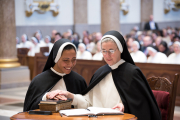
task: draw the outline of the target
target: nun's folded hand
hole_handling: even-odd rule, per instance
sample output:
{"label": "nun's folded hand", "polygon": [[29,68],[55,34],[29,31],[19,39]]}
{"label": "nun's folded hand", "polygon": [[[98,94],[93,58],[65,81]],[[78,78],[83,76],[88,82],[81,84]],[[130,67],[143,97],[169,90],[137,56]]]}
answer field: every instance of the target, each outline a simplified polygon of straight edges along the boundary
{"label": "nun's folded hand", "polygon": [[117,109],[122,112],[124,112],[124,105],[122,103],[118,103],[117,105],[112,108],[113,109]]}

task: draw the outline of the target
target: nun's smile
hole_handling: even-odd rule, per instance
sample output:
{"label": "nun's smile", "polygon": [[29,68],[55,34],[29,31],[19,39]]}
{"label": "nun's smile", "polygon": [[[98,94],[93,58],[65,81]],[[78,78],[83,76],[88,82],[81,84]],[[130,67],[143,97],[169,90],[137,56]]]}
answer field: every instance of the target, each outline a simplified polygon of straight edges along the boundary
{"label": "nun's smile", "polygon": [[69,74],[72,70],[73,68],[76,64],[76,53],[74,49],[69,49],[71,50],[64,50],[60,59],[58,61],[56,66],[55,64],[55,70],[60,73],[62,73]]}
{"label": "nun's smile", "polygon": [[120,59],[120,52],[117,48],[117,46],[115,42],[110,41],[106,42],[103,42],[102,45],[102,51],[107,51],[103,53],[104,60],[105,60],[107,64],[111,66],[117,63]]}

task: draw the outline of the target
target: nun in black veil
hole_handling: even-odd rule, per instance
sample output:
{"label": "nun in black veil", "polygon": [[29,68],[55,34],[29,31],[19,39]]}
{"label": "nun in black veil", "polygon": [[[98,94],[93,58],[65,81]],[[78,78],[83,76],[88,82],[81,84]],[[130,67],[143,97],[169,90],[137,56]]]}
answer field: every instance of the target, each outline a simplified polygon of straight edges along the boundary
{"label": "nun in black veil", "polygon": [[[77,94],[73,94],[67,91],[60,91],[59,94],[73,99],[72,105],[74,105],[78,108],[86,108],[90,106],[96,107],[100,107],[118,109],[123,112],[133,114],[140,120],[161,120],[161,113],[159,109],[155,98],[152,92],[146,79],[141,71],[134,63],[128,51],[125,41],[123,37],[119,32],[115,31],[110,31],[105,33],[101,40],[101,49],[104,59],[107,64],[99,68],[92,77],[89,85],[87,89],[81,93],[84,95]],[[65,100],[67,98],[61,98]]]}
{"label": "nun in black veil", "polygon": [[84,78],[72,70],[76,63],[76,52],[77,54],[76,47],[67,39],[62,39],[55,42],[55,43],[51,51],[45,66],[43,72],[35,77],[34,78],[31,83],[26,94],[23,111],[27,111],[37,109],[39,108],[38,105],[41,100],[52,99],[59,99],[65,97],[63,96],[55,96],[50,98],[50,96],[55,95],[57,94],[59,90],[67,90],[75,94],[80,94],[83,90],[87,88],[86,82],[85,82]]}

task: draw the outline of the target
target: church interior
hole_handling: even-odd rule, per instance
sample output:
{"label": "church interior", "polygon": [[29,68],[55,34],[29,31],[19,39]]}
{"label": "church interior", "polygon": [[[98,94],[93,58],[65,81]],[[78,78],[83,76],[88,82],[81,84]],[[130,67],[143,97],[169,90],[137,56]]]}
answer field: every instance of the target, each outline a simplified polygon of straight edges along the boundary
{"label": "church interior", "polygon": [[[180,72],[180,0],[1,0],[0,3],[0,81],[0,120],[9,120],[11,116],[23,111],[23,107],[26,93],[33,78],[42,72],[55,42],[63,38],[68,39],[77,47],[77,61],[73,70],[82,76],[86,80],[86,84],[89,85],[91,78],[97,69],[106,64],[103,58],[101,51],[100,40],[107,31],[112,30],[118,31],[123,35],[129,52],[136,66],[140,68],[146,79],[153,77],[164,77],[168,79],[172,85],[173,89],[170,88],[173,98],[171,106],[173,106],[173,120],[180,120],[180,75],[179,78],[174,74],[180,74]],[[154,88],[160,88],[159,82]],[[173,84],[176,79],[177,85]],[[160,86],[163,88],[166,86]]]}

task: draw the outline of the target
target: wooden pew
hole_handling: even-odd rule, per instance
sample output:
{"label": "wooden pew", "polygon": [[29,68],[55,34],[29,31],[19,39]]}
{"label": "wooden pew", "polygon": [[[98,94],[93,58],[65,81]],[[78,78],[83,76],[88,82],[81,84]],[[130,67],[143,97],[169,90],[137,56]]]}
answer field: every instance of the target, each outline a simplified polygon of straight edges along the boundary
{"label": "wooden pew", "polygon": [[18,60],[21,64],[22,65],[28,66],[26,65],[28,65],[27,60],[27,55],[29,51],[29,49],[27,48],[17,48],[17,52]]}
{"label": "wooden pew", "polygon": [[[141,70],[146,78],[148,78],[154,76],[166,77],[167,78],[170,80],[174,79],[175,72],[176,73],[180,73],[180,65],[168,64],[161,64],[143,63],[136,63],[136,67],[137,65]],[[95,71],[100,67],[106,64],[104,61],[85,60],[77,60],[76,66],[73,69],[73,70],[81,75],[85,78],[87,84],[89,84],[91,78]],[[27,57],[28,65],[30,69],[31,75],[31,80],[37,75],[42,72],[42,71],[47,60],[47,57],[42,54],[36,54],[36,56],[34,57]],[[178,85],[178,86],[176,98],[176,105],[180,106],[180,80],[179,78]]]}

